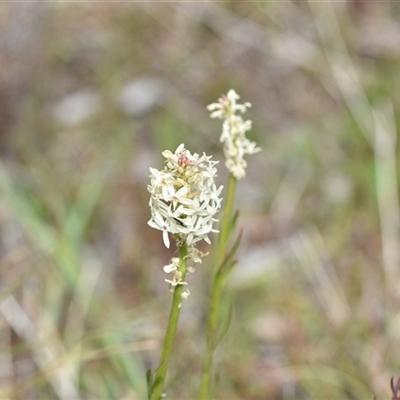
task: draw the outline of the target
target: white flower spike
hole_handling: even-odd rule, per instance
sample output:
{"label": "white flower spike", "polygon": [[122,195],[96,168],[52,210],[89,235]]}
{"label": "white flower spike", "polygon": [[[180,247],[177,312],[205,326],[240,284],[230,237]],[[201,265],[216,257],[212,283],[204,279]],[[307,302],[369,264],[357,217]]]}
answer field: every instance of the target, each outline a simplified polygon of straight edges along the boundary
{"label": "white flower spike", "polygon": [[236,115],[236,112],[245,113],[251,104],[247,102],[243,104],[238,104],[237,101],[240,97],[232,88],[227,94],[220,97],[217,103],[213,103],[207,106],[207,110],[211,111],[210,117],[224,120],[220,140],[224,145],[224,153],[226,160],[225,164],[233,176],[238,180],[242,178],[246,175],[245,169],[247,164],[243,157],[246,154],[253,154],[261,150],[255,143],[248,140],[244,134],[252,128],[252,121],[248,120],[244,121],[240,115]]}
{"label": "white flower spike", "polygon": [[[223,186],[217,187],[214,180],[217,172],[216,166],[217,162],[211,161],[211,157],[204,154],[200,157],[197,153],[192,154],[181,144],[173,154],[169,149],[162,153],[166,159],[164,169],[160,171],[150,167],[151,184],[147,186],[150,196],[149,204],[151,212],[151,218],[148,223],[151,227],[163,231],[163,240],[166,247],[170,248],[170,233],[179,246],[188,246],[187,260],[198,264],[204,254],[195,248],[195,244],[203,239],[210,244],[208,235],[212,232],[216,232],[213,228],[213,224],[217,221],[214,217],[221,206],[221,200],[220,196]],[[174,274],[174,278],[166,281],[173,285],[184,284],[177,275],[179,258],[172,258],[171,263],[163,268],[165,272]]]}

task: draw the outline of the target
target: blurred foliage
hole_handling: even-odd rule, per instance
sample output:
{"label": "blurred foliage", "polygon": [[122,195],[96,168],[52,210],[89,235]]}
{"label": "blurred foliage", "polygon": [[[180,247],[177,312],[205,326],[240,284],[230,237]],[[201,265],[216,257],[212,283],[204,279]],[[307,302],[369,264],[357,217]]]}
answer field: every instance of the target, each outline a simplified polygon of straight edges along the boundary
{"label": "blurred foliage", "polygon": [[[397,130],[400,86],[399,3],[355,0],[341,3],[296,2],[98,3],[5,3],[0,10],[0,221],[1,232],[0,297],[0,397],[10,399],[145,399],[145,370],[155,366],[171,299],[162,269],[174,252],[163,248],[161,234],[148,227],[148,167],[160,167],[163,149],[175,149],[182,141],[193,152],[212,154],[219,160],[219,183],[225,184],[227,176],[218,140],[220,125],[209,118],[205,106],[232,87],[253,105],[248,114],[255,124],[251,136],[264,150],[249,160],[248,178],[239,184],[237,204],[241,211],[240,226],[244,233],[238,259],[226,296],[226,310],[233,304],[232,324],[216,355],[216,399],[358,399],[390,399],[390,379],[399,369],[399,229]],[[184,306],[167,385],[168,398],[196,400],[202,351],[210,267],[205,264],[190,277],[191,296]]]}

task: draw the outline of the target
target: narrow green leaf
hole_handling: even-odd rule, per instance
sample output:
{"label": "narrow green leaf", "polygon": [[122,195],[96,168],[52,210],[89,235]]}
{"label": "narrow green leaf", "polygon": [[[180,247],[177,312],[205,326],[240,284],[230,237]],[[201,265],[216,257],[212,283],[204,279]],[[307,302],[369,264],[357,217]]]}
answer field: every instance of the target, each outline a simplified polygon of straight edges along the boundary
{"label": "narrow green leaf", "polygon": [[225,283],[230,273],[233,268],[237,263],[237,260],[232,260],[226,265],[224,269],[221,273],[220,278],[222,282],[222,285],[225,285]]}
{"label": "narrow green leaf", "polygon": [[153,374],[150,368],[146,372],[147,390],[147,396],[149,400],[151,395],[151,390],[153,378]]}
{"label": "narrow green leaf", "polygon": [[228,314],[226,318],[222,319],[220,329],[215,344],[214,343],[215,348],[220,344],[226,335],[230,326],[232,319],[233,312],[233,308],[231,304],[229,307]]}
{"label": "narrow green leaf", "polygon": [[238,236],[231,248],[225,256],[221,264],[218,268],[218,274],[222,274],[224,270],[228,267],[229,271],[230,270],[232,266],[231,267],[230,262],[234,256],[239,246],[242,236],[242,231],[241,231]]}
{"label": "narrow green leaf", "polygon": [[238,219],[239,219],[239,215],[240,213],[238,209],[233,216],[230,222],[228,233],[228,237],[227,240],[229,241],[237,225]]}

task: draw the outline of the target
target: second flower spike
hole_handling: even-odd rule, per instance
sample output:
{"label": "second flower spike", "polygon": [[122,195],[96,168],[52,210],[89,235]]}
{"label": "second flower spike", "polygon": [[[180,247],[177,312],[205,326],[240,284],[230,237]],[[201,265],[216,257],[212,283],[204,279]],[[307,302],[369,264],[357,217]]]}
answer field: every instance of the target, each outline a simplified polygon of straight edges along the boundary
{"label": "second flower spike", "polygon": [[209,117],[224,120],[220,140],[224,145],[223,149],[226,160],[225,164],[232,175],[238,180],[245,177],[247,164],[244,159],[244,155],[249,154],[253,154],[261,150],[255,143],[247,139],[245,135],[252,127],[252,121],[248,120],[244,121],[242,117],[236,114],[237,112],[244,114],[251,105],[250,103],[238,104],[237,101],[240,97],[232,88],[226,95],[222,95],[218,100],[218,102],[208,105],[207,108],[211,113]]}

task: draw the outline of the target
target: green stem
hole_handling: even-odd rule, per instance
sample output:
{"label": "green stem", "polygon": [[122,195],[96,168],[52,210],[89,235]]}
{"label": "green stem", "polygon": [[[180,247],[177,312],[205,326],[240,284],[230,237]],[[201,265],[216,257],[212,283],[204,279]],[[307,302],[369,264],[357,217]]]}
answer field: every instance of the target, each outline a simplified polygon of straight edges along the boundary
{"label": "green stem", "polygon": [[225,207],[222,221],[221,228],[218,245],[216,263],[217,269],[222,262],[224,258],[229,234],[229,230],[231,220],[231,216],[233,207],[236,188],[236,184],[237,180],[233,175],[230,175],[227,191],[227,195]]}
{"label": "green stem", "polygon": [[[169,361],[173,346],[174,339],[177,327],[182,299],[182,294],[184,290],[184,284],[175,286],[168,324],[161,355],[159,365],[155,373],[150,395],[148,400],[160,400],[162,396],[163,388],[166,376]],[[186,262],[185,258],[187,254],[187,246],[183,246],[179,248],[179,270],[182,275],[181,279],[184,281],[186,274]]]}
{"label": "green stem", "polygon": [[206,337],[206,350],[202,368],[202,378],[200,388],[200,399],[205,400],[209,399],[212,374],[212,362],[216,343],[217,335],[218,322],[220,310],[221,296],[224,284],[223,277],[219,269],[225,257],[227,244],[230,232],[231,217],[234,201],[237,180],[231,174],[230,176],[227,191],[227,195],[225,207],[222,220],[220,233],[216,257],[216,267],[213,276],[211,292],[210,307]]}

